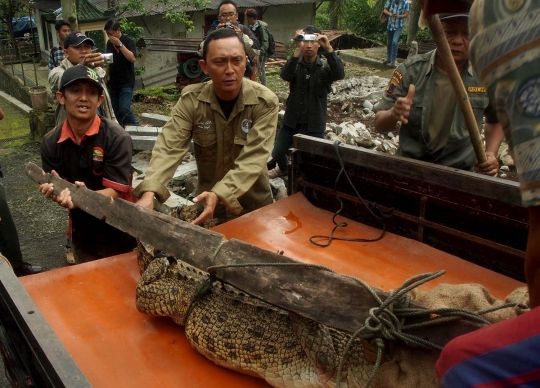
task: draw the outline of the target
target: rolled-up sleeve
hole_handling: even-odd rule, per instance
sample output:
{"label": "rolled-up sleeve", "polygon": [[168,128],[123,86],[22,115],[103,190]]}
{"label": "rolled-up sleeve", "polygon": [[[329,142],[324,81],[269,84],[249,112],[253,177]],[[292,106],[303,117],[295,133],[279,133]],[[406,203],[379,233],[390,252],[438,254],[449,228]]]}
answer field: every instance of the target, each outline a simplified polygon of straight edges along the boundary
{"label": "rolled-up sleeve", "polygon": [[162,131],[158,136],[156,143],[153,149],[150,163],[144,180],[134,191],[134,196],[139,197],[145,192],[154,192],[159,202],[164,202],[169,198],[170,194],[166,186],[171,180],[177,168],[188,150],[192,134],[192,117],[190,113],[192,106],[192,102],[183,95],[173,109],[171,120],[163,127]]}

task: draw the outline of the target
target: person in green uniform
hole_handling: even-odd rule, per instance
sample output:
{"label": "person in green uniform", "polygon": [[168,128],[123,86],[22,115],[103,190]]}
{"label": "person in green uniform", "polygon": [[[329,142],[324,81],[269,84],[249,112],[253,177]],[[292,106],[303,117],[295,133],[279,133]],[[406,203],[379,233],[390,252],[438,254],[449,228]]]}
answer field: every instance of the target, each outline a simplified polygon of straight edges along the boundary
{"label": "person in green uniform", "polygon": [[134,195],[139,198],[138,205],[152,209],[154,196],[162,203],[171,195],[166,187],[193,141],[198,173],[197,197],[193,201],[204,206],[203,211],[193,223],[198,225],[216,214],[220,220],[227,220],[269,204],[273,201],[266,164],[274,143],[277,124],[279,105],[277,96],[266,87],[243,77],[246,66],[246,52],[243,40],[233,29],[221,28],[211,32],[204,41],[202,58],[200,64],[205,73],[211,78],[212,82],[190,85],[183,89],[181,97],[172,111],[171,119],[163,128],[156,142],[144,181],[135,189]]}
{"label": "person in green uniform", "polygon": [[394,72],[376,113],[375,126],[378,131],[388,131],[394,129],[398,121],[401,121],[400,140],[397,155],[465,170],[473,170],[485,174],[495,176],[498,171],[497,153],[504,136],[503,130],[491,105],[485,88],[473,73],[469,61],[468,14],[459,14],[455,15],[441,15],[440,19],[455,62],[459,70],[475,115],[478,127],[482,128],[485,115],[486,162],[478,164],[463,115],[457,102],[450,80],[437,50],[412,57],[403,62]]}

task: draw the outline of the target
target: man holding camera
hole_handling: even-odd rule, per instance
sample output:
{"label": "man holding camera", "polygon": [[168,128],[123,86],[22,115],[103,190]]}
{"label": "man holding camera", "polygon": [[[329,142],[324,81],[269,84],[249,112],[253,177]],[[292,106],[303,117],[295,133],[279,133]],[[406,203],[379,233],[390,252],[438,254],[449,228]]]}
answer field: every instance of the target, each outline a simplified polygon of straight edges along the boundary
{"label": "man holding camera", "polygon": [[[294,53],[281,70],[281,78],[290,83],[290,90],[286,105],[286,110],[282,127],[279,132],[272,153],[272,160],[268,165],[270,179],[286,175],[288,170],[287,150],[292,146],[294,134],[304,134],[323,139],[326,126],[327,108],[327,96],[330,91],[332,82],[345,78],[344,65],[334,51],[327,36],[323,35],[320,29],[314,26],[308,26],[301,30],[297,31],[295,36],[296,48]],[[324,49],[323,58],[318,55],[319,48]]]}
{"label": "man holding camera", "polygon": [[[227,28],[234,30],[243,41],[245,50],[249,58],[246,67],[244,77],[250,78],[253,72],[251,62],[255,65],[257,64],[260,46],[260,42],[251,30],[238,22],[238,11],[236,3],[231,0],[222,0],[218,7],[218,20],[213,22],[210,32],[216,30],[216,29]],[[203,51],[204,39],[200,46],[199,55],[203,57]]]}
{"label": "man holding camera", "polygon": [[[66,57],[59,65],[49,72],[48,80],[54,96],[59,89],[62,76],[67,69],[76,65],[80,64],[94,69],[97,74],[100,78],[100,83],[105,87],[104,79],[106,72],[101,67],[106,62],[100,52],[92,52],[92,49],[95,45],[94,41],[79,31],[74,31],[69,34],[64,41],[64,53]],[[101,104],[99,113],[104,117],[111,120],[116,121],[110,98],[106,90],[104,91],[105,101]],[[64,106],[59,104],[56,109],[55,115],[56,121],[56,125],[62,124],[65,120],[67,116]]]}
{"label": "man holding camera", "polygon": [[138,121],[131,110],[131,106],[135,82],[135,75],[134,64],[136,60],[136,46],[134,41],[126,35],[122,34],[120,22],[115,19],[109,19],[105,24],[104,28],[109,38],[106,49],[106,54],[112,54],[112,61],[108,62],[109,76],[108,85],[108,89],[114,111],[119,123],[124,127],[127,125],[139,125]]}

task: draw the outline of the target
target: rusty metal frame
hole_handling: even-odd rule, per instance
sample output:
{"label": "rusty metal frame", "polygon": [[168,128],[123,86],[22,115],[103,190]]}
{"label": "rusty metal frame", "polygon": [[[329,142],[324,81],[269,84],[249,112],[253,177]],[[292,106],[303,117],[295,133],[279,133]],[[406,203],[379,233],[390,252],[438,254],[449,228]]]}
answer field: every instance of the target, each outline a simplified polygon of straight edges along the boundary
{"label": "rusty metal frame", "polygon": [[[18,279],[4,257],[0,257],[0,325],[9,339],[3,343],[4,347],[12,345],[9,349],[10,353],[17,355],[24,365],[26,384],[39,387],[67,387],[82,388],[91,386],[83,374],[64,347]],[[9,369],[9,365],[4,366]]]}

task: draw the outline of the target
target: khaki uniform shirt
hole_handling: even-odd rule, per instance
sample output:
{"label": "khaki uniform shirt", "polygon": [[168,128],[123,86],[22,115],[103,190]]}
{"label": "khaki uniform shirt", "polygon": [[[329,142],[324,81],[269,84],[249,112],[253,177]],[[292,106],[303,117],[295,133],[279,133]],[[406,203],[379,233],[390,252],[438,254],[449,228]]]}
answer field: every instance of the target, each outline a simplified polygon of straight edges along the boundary
{"label": "khaki uniform shirt", "polygon": [[[100,78],[100,82],[104,90],[105,101],[100,105],[102,116],[115,122],[117,122],[112,106],[105,79],[106,74],[105,70],[97,66],[94,70]],[[50,72],[48,78],[52,94],[55,98],[56,92],[59,90],[62,76],[65,70],[74,66],[67,57],[61,61],[60,66],[53,68]],[[63,123],[67,117],[65,109],[61,104],[56,101],[57,105],[55,112],[56,123],[55,127]]]}
{"label": "khaki uniform shirt", "polygon": [[[406,157],[466,170],[471,170],[476,162],[476,158],[463,114],[457,103],[454,109],[453,118],[447,143],[441,150],[430,150],[430,132],[428,127],[431,113],[439,107],[433,105],[434,100],[433,96],[436,50],[424,54],[414,56],[403,62],[394,72],[379,106],[378,110],[388,110],[393,107],[397,98],[407,96],[409,84],[414,84],[416,90],[407,124],[402,124],[400,132],[400,144],[397,154]],[[492,123],[497,122],[496,114],[492,108],[488,109],[489,101],[486,90],[472,73],[472,69],[470,68],[461,74],[479,128],[481,129],[483,124],[483,115],[486,114],[486,121]]]}
{"label": "khaki uniform shirt", "polygon": [[191,139],[194,143],[194,150],[198,173],[198,181],[197,194],[206,191],[213,191],[233,214],[251,211],[273,202],[266,163],[274,144],[278,114],[278,99],[275,94],[265,87],[244,78],[240,95],[228,119],[224,116],[214,91],[213,83],[195,84],[186,87],[173,110],[171,119],[163,128],[153,149],[150,163],[145,179],[134,191],[134,195],[139,197],[145,192],[155,192],[158,200],[163,203],[170,195],[166,187],[189,148]]}

